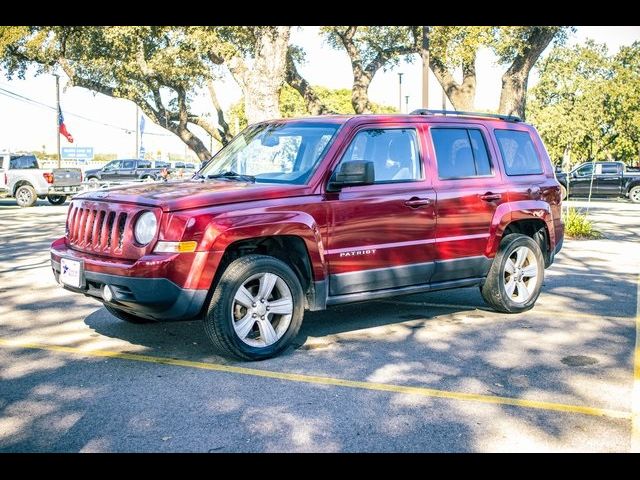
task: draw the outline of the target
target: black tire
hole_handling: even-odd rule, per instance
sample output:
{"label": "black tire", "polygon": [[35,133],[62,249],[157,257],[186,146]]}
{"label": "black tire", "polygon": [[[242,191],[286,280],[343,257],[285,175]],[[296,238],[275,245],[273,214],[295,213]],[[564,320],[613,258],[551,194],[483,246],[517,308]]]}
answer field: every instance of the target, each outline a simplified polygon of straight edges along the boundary
{"label": "black tire", "polygon": [[629,198],[632,203],[636,203],[636,204],[640,203],[640,186],[635,186],[630,190],[629,194]]}
{"label": "black tire", "polygon": [[143,182],[147,182],[152,183],[150,182],[155,182],[156,179],[152,176],[147,175],[147,176],[142,177],[141,179]]}
{"label": "black tire", "polygon": [[[497,311],[505,313],[517,313],[529,310],[533,307],[540,293],[544,277],[544,259],[538,243],[531,238],[521,234],[509,234],[503,238],[484,284],[481,288],[481,294],[485,301]],[[533,255],[533,262],[530,256],[526,257],[521,269],[513,274],[508,273],[506,269],[507,262],[511,259],[512,265],[516,263],[512,258],[520,247],[526,247]],[[521,276],[522,270],[530,267],[534,262],[537,267],[537,274],[535,278]],[[513,276],[515,285],[510,296],[507,292],[506,284],[514,285],[510,282]],[[525,284],[521,292],[519,282],[515,281],[518,277]],[[516,301],[521,294],[525,299],[525,293],[529,295],[526,300]],[[518,292],[515,299],[516,291]]]}
{"label": "black tire", "polygon": [[22,208],[31,207],[36,203],[37,199],[37,195],[35,189],[30,184],[26,184],[17,188],[15,195],[17,205]]}
{"label": "black tire", "polygon": [[65,195],[49,195],[45,198],[53,205],[60,205],[64,204],[67,200],[67,196]]}
{"label": "black tire", "polygon": [[[300,329],[304,313],[304,296],[302,287],[296,275],[288,265],[280,260],[269,256],[252,254],[236,259],[230,263],[221,276],[215,288],[203,321],[205,331],[217,352],[223,355],[245,360],[262,360],[275,356],[284,350]],[[289,324],[278,324],[287,316],[281,315],[266,314],[267,323],[275,320],[275,329],[282,328],[281,337],[273,343],[263,346],[250,345],[240,338],[234,327],[235,308],[243,308],[235,301],[235,295],[251,278],[266,274],[274,274],[284,282],[290,293],[292,305]],[[260,319],[255,319],[245,339],[254,342],[263,342]],[[247,307],[240,315],[248,317],[250,311]],[[279,299],[268,297],[266,305]]]}
{"label": "black tire", "polygon": [[100,181],[97,177],[90,177],[86,179],[88,183],[91,187],[96,187],[99,185]]}
{"label": "black tire", "polygon": [[128,323],[136,324],[140,324],[155,323],[155,321],[141,317],[131,314],[110,306],[104,305],[108,312],[117,318]]}

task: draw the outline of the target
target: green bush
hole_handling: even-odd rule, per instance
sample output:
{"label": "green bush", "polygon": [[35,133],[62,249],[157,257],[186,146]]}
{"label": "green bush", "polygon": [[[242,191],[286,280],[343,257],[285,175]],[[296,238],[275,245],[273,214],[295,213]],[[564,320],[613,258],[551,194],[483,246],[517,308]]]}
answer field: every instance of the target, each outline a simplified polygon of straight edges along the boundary
{"label": "green bush", "polygon": [[565,232],[568,237],[575,238],[600,238],[600,233],[594,229],[593,223],[583,214],[574,208],[569,208],[564,220],[565,226]]}

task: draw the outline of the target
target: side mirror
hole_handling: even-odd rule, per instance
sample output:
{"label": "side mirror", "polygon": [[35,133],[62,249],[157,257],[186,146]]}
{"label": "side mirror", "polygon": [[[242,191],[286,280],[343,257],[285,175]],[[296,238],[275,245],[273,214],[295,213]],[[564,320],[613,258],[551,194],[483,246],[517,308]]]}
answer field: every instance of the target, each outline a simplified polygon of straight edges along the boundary
{"label": "side mirror", "polygon": [[334,178],[330,181],[329,186],[331,190],[339,190],[343,187],[361,185],[369,185],[374,183],[375,177],[374,163],[369,161],[350,161],[342,163],[339,171],[334,174]]}

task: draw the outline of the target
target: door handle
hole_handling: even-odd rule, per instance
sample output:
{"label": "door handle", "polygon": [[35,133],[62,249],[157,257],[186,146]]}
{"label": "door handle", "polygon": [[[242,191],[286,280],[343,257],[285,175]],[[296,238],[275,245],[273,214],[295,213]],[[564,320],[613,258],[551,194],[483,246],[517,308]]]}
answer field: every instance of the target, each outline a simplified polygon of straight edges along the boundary
{"label": "door handle", "polygon": [[418,208],[422,206],[426,206],[431,204],[431,199],[427,198],[423,198],[413,197],[412,198],[404,202],[405,205],[412,208]]}
{"label": "door handle", "polygon": [[489,202],[499,200],[502,198],[502,195],[498,193],[495,194],[490,192],[488,192],[480,196],[480,200],[481,199],[484,201]]}

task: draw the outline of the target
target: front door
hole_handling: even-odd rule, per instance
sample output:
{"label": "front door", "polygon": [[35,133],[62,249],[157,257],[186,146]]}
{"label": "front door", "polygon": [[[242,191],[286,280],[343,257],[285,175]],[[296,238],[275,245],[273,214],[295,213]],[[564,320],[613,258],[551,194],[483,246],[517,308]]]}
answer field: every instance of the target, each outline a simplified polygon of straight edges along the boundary
{"label": "front door", "polygon": [[135,160],[123,160],[121,168],[118,171],[118,181],[128,181],[133,180],[137,178],[136,173],[135,164]]}
{"label": "front door", "polygon": [[329,270],[329,295],[334,296],[428,283],[433,270],[436,196],[426,175],[422,158],[419,128],[396,125],[365,126],[356,132],[335,170],[345,161],[370,161],[374,163],[375,183],[371,185],[346,187],[339,192],[326,194],[329,217],[328,248],[326,254]]}
{"label": "front door", "polygon": [[101,174],[102,180],[111,181],[116,181],[118,177],[118,170],[122,165],[122,160],[115,160],[108,163],[103,169]]}
{"label": "front door", "polygon": [[593,187],[591,186],[593,169],[593,163],[588,163],[579,167],[570,174],[569,181],[569,194],[572,196],[588,196],[591,188],[593,194],[595,192],[595,176],[593,179]]}

